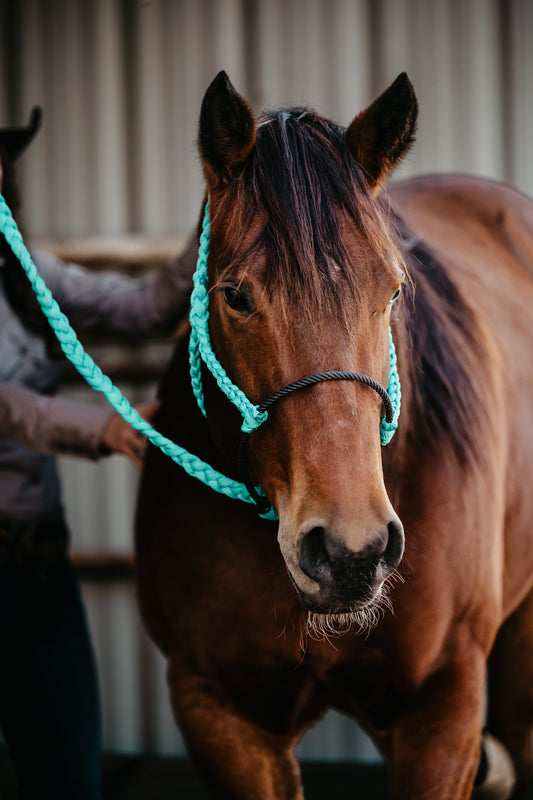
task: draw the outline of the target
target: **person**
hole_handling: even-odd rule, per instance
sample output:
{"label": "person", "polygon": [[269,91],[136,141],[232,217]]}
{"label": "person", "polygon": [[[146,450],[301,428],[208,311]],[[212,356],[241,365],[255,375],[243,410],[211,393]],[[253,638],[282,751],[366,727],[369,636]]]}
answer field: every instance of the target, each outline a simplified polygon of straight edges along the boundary
{"label": "person", "polygon": [[[100,713],[95,664],[82,601],[68,552],[68,535],[55,456],[73,454],[96,460],[111,452],[121,453],[140,464],[145,439],[109,408],[68,400],[56,394],[63,361],[61,349],[22,269],[4,238],[0,235],[0,726],[16,771],[21,798],[91,800],[100,797]],[[186,250],[152,281],[137,281],[109,272],[92,272],[77,265],[63,263],[48,253],[31,253],[37,269],[76,330],[137,336],[172,330],[188,308],[197,248],[193,238]],[[40,129],[41,110],[34,109],[27,127],[0,129],[0,189],[14,216],[19,206],[14,164]],[[156,406],[152,402],[138,409],[149,420]]]}

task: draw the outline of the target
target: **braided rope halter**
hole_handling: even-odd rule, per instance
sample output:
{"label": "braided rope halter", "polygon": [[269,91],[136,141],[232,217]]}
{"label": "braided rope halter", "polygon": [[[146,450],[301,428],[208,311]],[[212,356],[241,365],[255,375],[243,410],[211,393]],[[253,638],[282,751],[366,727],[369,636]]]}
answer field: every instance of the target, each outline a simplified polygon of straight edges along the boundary
{"label": "braided rope halter", "polygon": [[202,414],[206,417],[200,364],[205,364],[216,380],[219,387],[240,412],[243,418],[239,448],[239,466],[242,479],[261,516],[266,516],[274,511],[260,487],[254,487],[249,475],[247,456],[247,444],[251,433],[267,421],[269,408],[292,392],[323,382],[343,380],[355,381],[374,390],[382,400],[386,412],[380,426],[380,439],[383,446],[389,443],[397,429],[401,405],[401,392],[394,341],[389,326],[389,348],[390,366],[387,390],[371,377],[357,372],[340,370],[317,373],[296,381],[281,388],[259,405],[254,405],[231,380],[213,352],[209,332],[209,302],[207,265],[209,248],[210,221],[208,200],[204,214],[197,266],[194,278],[194,286],[191,298],[189,357],[192,388]]}
{"label": "braided rope halter", "polygon": [[[102,393],[118,414],[190,475],[216,491],[232,498],[255,504],[260,515],[267,519],[277,519],[277,515],[260,488],[251,485],[244,467],[245,482],[241,483],[225,476],[200,459],[158,432],[142,417],[85,351],[73,329],[38,272],[25,245],[7,204],[0,193],[0,231],[24,270],[36,295],[42,310],[53,329],[66,356],[93,389]],[[252,404],[240,389],[232,383],[211,349],[208,326],[207,262],[209,246],[209,207],[207,203],[203,223],[198,260],[191,299],[191,333],[189,350],[191,385],[201,411],[205,415],[201,374],[201,361],[205,363],[215,377],[220,388],[237,407],[243,416],[242,434],[239,448],[241,467],[244,463],[247,440],[250,434],[267,420],[269,407],[292,391],[326,380],[356,380],[375,390],[383,400],[386,413],[380,429],[382,445],[386,445],[392,437],[397,427],[400,410],[401,394],[393,340],[389,330],[390,354],[390,371],[387,391],[371,378],[360,374],[340,371],[310,376],[280,389],[259,406]]]}

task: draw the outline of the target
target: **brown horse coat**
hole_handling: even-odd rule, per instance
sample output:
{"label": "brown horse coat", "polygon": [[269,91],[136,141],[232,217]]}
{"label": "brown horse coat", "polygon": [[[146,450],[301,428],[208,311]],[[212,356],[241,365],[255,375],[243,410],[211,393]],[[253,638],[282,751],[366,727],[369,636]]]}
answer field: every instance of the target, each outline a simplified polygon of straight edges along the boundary
{"label": "brown horse coat", "polygon": [[[356,627],[331,640],[309,636],[298,571],[309,570],[305,582],[319,581],[319,572],[282,558],[276,524],[259,518],[253,507],[214,493],[154,449],[149,451],[136,515],[140,606],[149,631],[167,658],[172,704],[193,758],[216,797],[238,800],[295,800],[303,796],[293,748],[302,732],[331,706],[358,718],[388,760],[390,797],[396,800],[468,800],[478,771],[487,662],[490,657],[488,727],[511,751],[519,779],[518,798],[532,769],[529,740],[533,724],[533,495],[528,480],[533,446],[533,358],[531,324],[533,304],[533,203],[509,188],[476,179],[435,176],[406,183],[375,199],[408,270],[403,299],[390,314],[404,396],[399,429],[391,444],[380,452],[375,448],[377,407],[368,389],[322,386],[292,399],[269,420],[251,458],[266,491],[277,506],[282,530],[309,530],[302,514],[322,502],[340,530],[347,516],[359,515],[361,530],[378,530],[352,498],[368,498],[373,520],[395,521],[379,490],[380,474],[372,459],[381,458],[386,494],[405,531],[405,553],[388,582],[391,609],[382,608],[379,624],[359,635]],[[207,423],[197,408],[188,382],[186,344],[180,343],[163,383],[158,429],[223,472],[238,478],[230,454],[239,436],[235,411],[206,376]],[[223,195],[232,177],[219,182],[220,164],[203,141],[208,187],[224,223]],[[371,193],[400,155],[390,143],[365,164]],[[217,353],[231,367],[232,349],[224,350],[224,306],[213,296],[213,336]],[[247,360],[234,364],[237,377],[268,363],[269,352],[249,346]],[[358,436],[352,441],[345,417],[352,401]],[[374,373],[381,363],[376,355],[352,367]],[[222,254],[222,232],[213,225],[212,250]],[[357,533],[349,547],[366,555],[369,546]],[[292,497],[304,482],[305,497],[294,512]],[[335,348],[323,326],[326,355],[331,358]],[[306,349],[294,347],[306,362],[297,378],[309,373]],[[368,147],[351,144],[363,166]],[[372,350],[371,328],[364,328],[363,345]],[[255,136],[253,129],[239,144],[240,153]],[[388,276],[384,309],[396,278]],[[331,507],[330,486],[341,510]],[[364,131],[348,129],[361,143]],[[368,358],[357,343],[360,362]],[[308,459],[301,473],[298,461]]]}

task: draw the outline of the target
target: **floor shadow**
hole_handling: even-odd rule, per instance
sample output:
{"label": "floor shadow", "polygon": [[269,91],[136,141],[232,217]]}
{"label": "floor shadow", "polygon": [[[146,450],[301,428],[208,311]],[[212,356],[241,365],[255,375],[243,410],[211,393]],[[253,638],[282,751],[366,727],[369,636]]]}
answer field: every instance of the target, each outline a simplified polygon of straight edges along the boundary
{"label": "floor shadow", "polygon": [[[106,755],[103,760],[103,800],[175,800],[180,797],[190,800],[214,800],[188,760],[139,756],[133,757]],[[303,762],[302,771],[306,800],[339,800],[355,796],[360,800],[386,800],[386,776],[384,766],[347,763],[333,763]],[[0,800],[17,800],[16,779],[12,765],[5,751],[0,751]]]}

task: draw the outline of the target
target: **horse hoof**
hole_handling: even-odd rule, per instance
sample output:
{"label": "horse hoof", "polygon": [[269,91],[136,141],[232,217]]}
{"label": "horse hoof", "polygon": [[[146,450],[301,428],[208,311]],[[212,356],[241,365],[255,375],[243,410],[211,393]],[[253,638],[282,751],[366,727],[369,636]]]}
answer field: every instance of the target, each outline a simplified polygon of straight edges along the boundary
{"label": "horse hoof", "polygon": [[508,800],[512,795],[516,782],[515,770],[509,753],[502,743],[486,732],[483,736],[483,746],[487,761],[487,772],[483,783],[475,787],[471,800]]}

